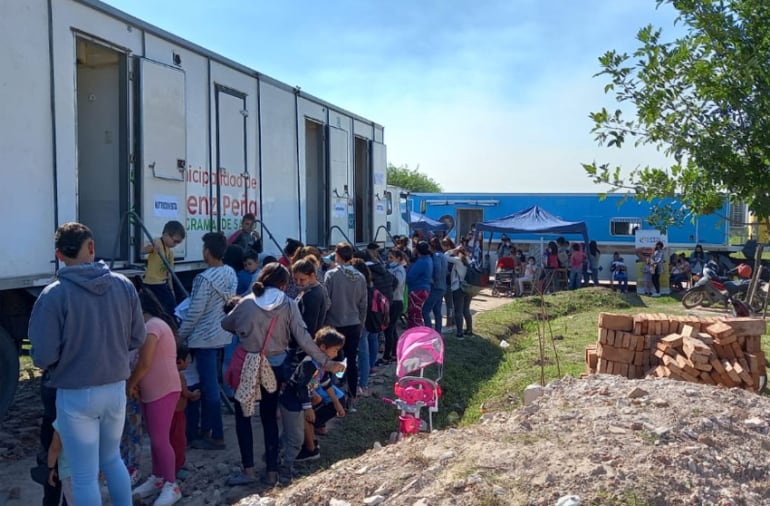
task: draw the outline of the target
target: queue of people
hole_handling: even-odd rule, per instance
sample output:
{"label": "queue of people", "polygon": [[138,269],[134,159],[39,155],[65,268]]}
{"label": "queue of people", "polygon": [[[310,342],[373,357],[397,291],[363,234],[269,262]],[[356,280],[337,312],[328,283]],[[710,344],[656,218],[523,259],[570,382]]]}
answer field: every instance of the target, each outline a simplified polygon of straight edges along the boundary
{"label": "queue of people", "polygon": [[[58,504],[62,492],[67,504],[101,504],[100,474],[106,484],[113,504],[126,505],[154,498],[153,506],[170,506],[182,498],[179,482],[191,474],[185,466],[187,448],[214,451],[226,448],[220,388],[231,398],[235,413],[235,432],[241,457],[241,472],[226,479],[232,487],[260,482],[268,486],[291,482],[295,463],[320,457],[316,436],[327,432],[326,422],[356,411],[357,397],[368,395],[368,377],[376,367],[388,366],[394,359],[400,321],[406,311],[406,328],[426,324],[443,330],[442,301],[447,301],[446,325],[455,328],[457,339],[473,334],[469,295],[461,286],[473,252],[448,240],[417,241],[410,252],[397,246],[388,251],[383,262],[377,243],[358,253],[349,243],[338,243],[330,255],[291,239],[280,263],[270,256],[257,263],[261,242],[253,229],[253,218],[246,215],[242,229],[228,239],[220,233],[203,234],[202,253],[208,268],[195,277],[189,298],[171,313],[173,250],[186,236],[176,222],[168,222],[160,238],[147,245],[149,275],[131,282],[96,260],[93,233],[81,223],[66,223],[58,228],[54,239],[57,258],[64,264],[56,281],[44,289],[34,306],[29,329],[34,364],[44,369],[45,430],[50,475],[46,477],[46,504]],[[263,429],[265,472],[258,477],[250,417],[259,414]],[[141,477],[143,434],[149,435],[151,473]]]}

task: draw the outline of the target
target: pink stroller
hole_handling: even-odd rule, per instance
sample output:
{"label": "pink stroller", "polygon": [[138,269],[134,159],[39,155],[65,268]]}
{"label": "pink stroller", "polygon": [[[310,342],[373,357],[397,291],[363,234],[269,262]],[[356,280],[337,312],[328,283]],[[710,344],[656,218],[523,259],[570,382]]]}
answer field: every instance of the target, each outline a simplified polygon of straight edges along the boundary
{"label": "pink stroller", "polygon": [[[394,405],[400,410],[399,421],[400,437],[409,436],[423,430],[432,431],[432,414],[438,412],[438,402],[442,394],[439,382],[443,374],[444,343],[440,334],[431,328],[422,326],[409,329],[400,336],[397,346],[397,355],[396,383],[393,388],[397,399],[383,399]],[[427,422],[421,418],[421,408],[427,408]],[[426,378],[426,370],[435,375],[435,379]]]}

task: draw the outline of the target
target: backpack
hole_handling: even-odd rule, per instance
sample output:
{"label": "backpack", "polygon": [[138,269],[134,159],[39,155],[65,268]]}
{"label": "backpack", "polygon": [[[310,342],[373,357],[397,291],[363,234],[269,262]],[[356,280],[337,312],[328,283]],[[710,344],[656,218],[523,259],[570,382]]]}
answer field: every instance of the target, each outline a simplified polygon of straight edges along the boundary
{"label": "backpack", "polygon": [[367,315],[366,328],[371,332],[377,332],[384,331],[390,325],[390,301],[384,294],[374,287],[371,292],[369,311]]}
{"label": "backpack", "polygon": [[481,291],[483,272],[476,264],[472,262],[467,266],[466,273],[460,284],[460,287],[462,291],[471,296],[475,296]]}

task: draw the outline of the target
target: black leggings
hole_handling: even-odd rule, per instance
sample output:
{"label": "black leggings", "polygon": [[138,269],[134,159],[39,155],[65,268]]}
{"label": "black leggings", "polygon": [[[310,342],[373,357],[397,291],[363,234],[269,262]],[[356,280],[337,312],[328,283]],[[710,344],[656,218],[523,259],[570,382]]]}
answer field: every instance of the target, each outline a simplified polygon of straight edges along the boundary
{"label": "black leggings", "polygon": [[[266,468],[267,472],[274,472],[278,470],[279,438],[279,432],[277,419],[278,399],[279,395],[278,391],[269,394],[263,387],[260,387],[262,397],[258,407],[263,428],[263,433],[266,455]],[[249,449],[252,453],[252,466],[253,464],[253,444]],[[246,419],[249,423],[251,419]]]}
{"label": "black leggings", "polygon": [[[44,450],[43,454],[47,456],[47,451],[52,441],[54,432],[53,423],[56,418],[56,389],[45,386],[41,383],[41,398],[43,406],[43,414],[41,426],[40,441]],[[62,489],[60,480],[56,479],[53,487],[47,483],[43,485],[44,489],[43,506],[59,506]],[[38,458],[38,464],[42,465],[47,464],[47,459],[40,463],[40,455]],[[67,500],[61,497],[62,505],[67,506]]]}
{"label": "black leggings", "polygon": [[344,354],[347,361],[346,369],[344,374],[348,387],[349,400],[356,397],[358,384],[358,364],[357,362],[359,343],[362,331],[362,325],[353,325],[351,326],[338,327],[337,330],[345,336],[345,342],[343,348]]}
{"label": "black leggings", "polygon": [[472,316],[470,310],[471,297],[460,289],[452,291],[454,306],[454,316],[457,334],[461,334],[463,331],[463,318],[465,321],[465,332],[472,334],[473,329],[472,320]]}
{"label": "black leggings", "polygon": [[652,274],[652,282],[655,289],[655,292],[659,294],[660,292],[660,274],[656,272],[656,273]]}
{"label": "black leggings", "polygon": [[[244,417],[241,405],[238,401],[234,401],[235,417],[235,424],[236,434],[240,452],[242,464],[243,468],[254,468],[254,463],[253,438],[251,417]],[[267,439],[267,433],[264,438]],[[264,421],[262,426],[265,426]]]}
{"label": "black leggings", "polygon": [[403,310],[403,301],[392,301],[390,307],[390,311],[389,315],[390,319],[389,324],[385,332],[385,343],[383,355],[383,360],[391,360],[395,358],[395,354],[397,339],[397,325]]}

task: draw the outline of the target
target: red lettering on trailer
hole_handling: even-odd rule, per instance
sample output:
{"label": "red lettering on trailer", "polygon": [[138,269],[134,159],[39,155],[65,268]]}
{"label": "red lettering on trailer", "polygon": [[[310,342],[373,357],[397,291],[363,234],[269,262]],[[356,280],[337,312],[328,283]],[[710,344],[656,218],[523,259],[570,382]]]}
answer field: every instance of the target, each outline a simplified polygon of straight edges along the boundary
{"label": "red lettering on trailer", "polygon": [[187,170],[186,179],[187,183],[192,183],[206,188],[215,183],[221,187],[225,187],[249,189],[256,189],[258,185],[257,179],[249,175],[239,174],[232,174],[224,167],[220,168],[217,174],[212,176],[209,172],[201,167],[194,168],[190,165]]}
{"label": "red lettering on trailer", "polygon": [[[253,199],[247,200],[244,198],[235,198],[226,194],[221,196],[221,207],[223,216],[230,216],[239,217],[249,212],[258,216],[258,208],[257,201]],[[205,195],[189,195],[186,200],[187,214],[192,216],[199,215],[210,215],[214,216],[218,215],[220,206],[217,203],[216,198],[212,199]]]}

